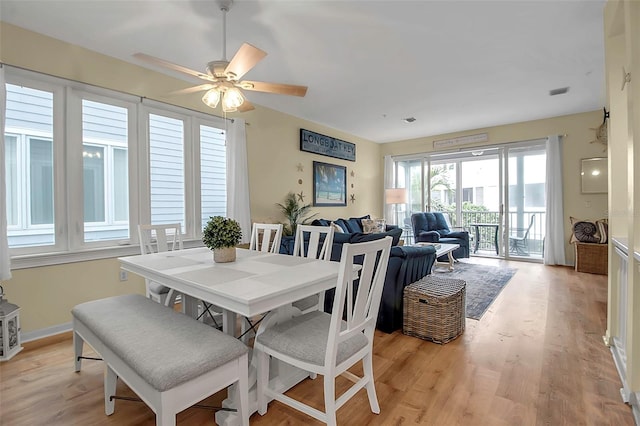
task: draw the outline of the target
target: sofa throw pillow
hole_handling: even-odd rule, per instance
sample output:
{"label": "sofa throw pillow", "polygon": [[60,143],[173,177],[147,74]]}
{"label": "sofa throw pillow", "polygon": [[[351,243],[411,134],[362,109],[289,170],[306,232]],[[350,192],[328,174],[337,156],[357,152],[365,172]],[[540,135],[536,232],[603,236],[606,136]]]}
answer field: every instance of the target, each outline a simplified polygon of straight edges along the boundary
{"label": "sofa throw pillow", "polygon": [[334,230],[335,233],[344,233],[343,229],[340,226],[333,222],[332,223],[331,221],[330,226],[335,229]]}
{"label": "sofa throw pillow", "polygon": [[340,219],[335,220],[334,223],[339,226],[342,230],[343,232],[347,233],[351,232],[348,228],[345,220],[340,218]]}
{"label": "sofa throw pillow", "polygon": [[362,226],[362,233],[367,234],[380,232],[378,225],[376,220],[370,219],[363,219],[361,220]]}
{"label": "sofa throw pillow", "polygon": [[605,228],[604,223],[607,219],[602,219],[603,223],[601,226],[596,223],[600,221],[582,220],[574,217],[570,217],[570,221],[572,229],[572,233],[570,241],[572,243],[578,242],[591,243],[600,243],[606,242],[606,231],[603,237],[601,230]]}
{"label": "sofa throw pillow", "polygon": [[360,219],[354,218],[349,218],[351,219],[346,219],[345,221],[348,231],[352,233],[357,232],[363,232],[360,222]]}
{"label": "sofa throw pillow", "polygon": [[600,234],[600,239],[599,243],[606,244],[608,240],[608,219],[600,219],[595,222],[597,227],[598,227],[598,231]]}

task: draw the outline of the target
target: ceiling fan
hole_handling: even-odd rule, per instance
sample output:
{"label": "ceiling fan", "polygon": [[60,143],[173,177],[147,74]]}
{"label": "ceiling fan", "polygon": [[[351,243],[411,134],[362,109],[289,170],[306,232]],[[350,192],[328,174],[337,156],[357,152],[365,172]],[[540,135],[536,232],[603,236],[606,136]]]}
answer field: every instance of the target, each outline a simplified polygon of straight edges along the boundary
{"label": "ceiling fan", "polygon": [[133,56],[146,62],[196,77],[209,82],[208,83],[173,92],[173,94],[187,94],[207,90],[202,99],[204,103],[212,108],[216,108],[221,102],[223,112],[249,111],[255,108],[248,102],[241,90],[247,90],[304,97],[308,87],[303,86],[243,80],[239,80],[268,54],[264,51],[248,43],[244,43],[229,62],[226,58],[226,15],[234,0],[217,0],[223,15],[223,24],[222,53],[223,59],[207,63],[206,73],[200,72],[142,53],[135,53]]}

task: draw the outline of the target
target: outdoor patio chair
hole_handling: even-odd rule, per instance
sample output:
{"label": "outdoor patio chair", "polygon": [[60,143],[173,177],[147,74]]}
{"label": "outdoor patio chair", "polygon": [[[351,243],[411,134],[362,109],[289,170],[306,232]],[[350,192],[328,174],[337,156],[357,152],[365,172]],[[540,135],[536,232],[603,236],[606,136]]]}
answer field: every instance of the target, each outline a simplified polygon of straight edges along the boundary
{"label": "outdoor patio chair", "polygon": [[509,247],[510,253],[514,253],[518,255],[529,255],[528,236],[529,238],[530,231],[534,223],[535,214],[532,214],[530,220],[528,228],[518,228],[512,229],[516,236],[509,236]]}

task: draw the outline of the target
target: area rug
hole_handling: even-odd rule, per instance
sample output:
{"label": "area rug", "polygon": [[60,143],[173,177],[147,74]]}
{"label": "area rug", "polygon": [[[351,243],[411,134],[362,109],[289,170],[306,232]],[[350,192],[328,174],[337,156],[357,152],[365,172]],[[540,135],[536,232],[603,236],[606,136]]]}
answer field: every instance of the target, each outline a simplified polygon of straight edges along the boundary
{"label": "area rug", "polygon": [[479,320],[512,277],[518,269],[469,263],[464,261],[460,261],[454,264],[454,270],[450,272],[435,272],[439,277],[444,278],[461,279],[466,281],[466,317],[475,320]]}

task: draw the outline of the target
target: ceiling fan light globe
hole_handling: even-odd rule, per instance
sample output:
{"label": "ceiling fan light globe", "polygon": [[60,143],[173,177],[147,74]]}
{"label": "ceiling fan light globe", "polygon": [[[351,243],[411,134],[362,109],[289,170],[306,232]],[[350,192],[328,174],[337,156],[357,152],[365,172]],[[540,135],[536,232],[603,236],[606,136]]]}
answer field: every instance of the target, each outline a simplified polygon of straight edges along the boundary
{"label": "ceiling fan light globe", "polygon": [[203,103],[212,108],[216,108],[220,100],[221,94],[217,87],[212,89],[208,90],[205,94],[202,99]]}
{"label": "ceiling fan light globe", "polygon": [[244,97],[241,91],[236,87],[232,87],[225,91],[222,100],[222,104],[224,112],[231,112],[232,108],[234,111],[244,103]]}

